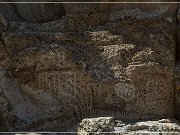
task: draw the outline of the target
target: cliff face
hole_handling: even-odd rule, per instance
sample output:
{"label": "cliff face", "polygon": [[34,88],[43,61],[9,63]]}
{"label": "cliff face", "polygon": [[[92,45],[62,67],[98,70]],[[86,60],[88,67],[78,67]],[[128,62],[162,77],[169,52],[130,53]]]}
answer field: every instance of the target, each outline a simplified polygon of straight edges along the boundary
{"label": "cliff face", "polygon": [[130,4],[9,4],[5,5],[1,5],[1,30],[2,36],[0,44],[0,63],[1,67],[0,74],[0,103],[1,131],[28,131],[41,130],[62,131],[66,130],[79,120],[89,117],[109,116],[127,120],[135,120],[174,117],[174,106],[175,102],[174,91],[175,86],[174,81],[174,65],[176,57],[176,42],[177,38],[176,34],[177,28],[176,12],[177,4],[138,4],[134,5]]}

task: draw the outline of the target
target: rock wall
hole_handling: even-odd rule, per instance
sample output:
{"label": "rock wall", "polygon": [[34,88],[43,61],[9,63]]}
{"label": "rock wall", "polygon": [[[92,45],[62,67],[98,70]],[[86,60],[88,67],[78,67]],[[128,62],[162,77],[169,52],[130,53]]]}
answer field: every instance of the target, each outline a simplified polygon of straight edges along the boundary
{"label": "rock wall", "polygon": [[78,135],[84,135],[91,134],[93,131],[93,134],[99,134],[103,133],[107,134],[108,131],[110,135],[111,134],[131,134],[135,135],[142,134],[148,134],[146,135],[157,134],[161,133],[179,135],[180,130],[180,126],[178,124],[176,120],[166,119],[159,120],[153,121],[146,121],[134,123],[129,122],[129,123],[124,122],[111,117],[100,117],[98,118],[89,118],[83,119],[81,123],[79,125],[78,131]]}
{"label": "rock wall", "polygon": [[[136,5],[128,4],[54,4],[50,5],[44,4],[8,4],[7,6],[1,5],[2,20],[7,21],[7,27],[5,21],[1,21],[3,30],[2,39],[0,43],[1,52],[0,59],[1,70],[0,71],[0,92],[1,126],[1,131],[38,131],[42,130],[53,131],[66,131],[75,123],[83,118],[105,116],[115,117],[119,119],[132,120],[163,118],[174,117],[174,106],[175,102],[174,83],[174,65],[176,57],[177,24],[176,15],[177,4],[140,4]],[[9,10],[10,6],[12,10]]]}
{"label": "rock wall", "polygon": [[[2,13],[6,19],[8,21],[25,22],[42,23],[57,20],[61,19],[62,15],[63,17],[65,13],[64,8],[62,4],[29,4],[15,3],[11,4],[12,3],[8,4],[0,4],[0,8]],[[28,0],[21,0],[18,2],[28,2]],[[38,2],[42,2],[47,1],[48,3],[48,0],[41,0]],[[16,2],[16,0],[11,0],[12,2]],[[31,0],[32,2],[36,2],[36,0]]]}
{"label": "rock wall", "polygon": [[[180,16],[180,11],[178,7],[177,14],[177,37],[176,52],[176,62],[174,70],[175,86],[175,112],[176,118],[180,120],[180,109],[179,111],[180,105],[180,92],[179,85],[180,81],[179,78],[180,80],[179,75],[179,71],[180,55],[180,36],[179,38],[180,34],[179,36],[180,32],[179,30]],[[179,5],[178,6],[179,8]]]}

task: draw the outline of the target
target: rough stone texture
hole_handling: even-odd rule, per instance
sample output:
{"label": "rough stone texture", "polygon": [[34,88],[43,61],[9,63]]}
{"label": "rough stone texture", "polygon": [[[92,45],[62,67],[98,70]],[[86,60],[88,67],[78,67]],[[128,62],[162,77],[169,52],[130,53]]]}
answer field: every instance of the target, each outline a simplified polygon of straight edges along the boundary
{"label": "rough stone texture", "polygon": [[100,134],[120,134],[137,135],[144,134],[149,135],[153,134],[157,135],[161,134],[165,135],[168,134],[179,135],[180,131],[180,127],[178,123],[176,121],[167,119],[157,120],[151,121],[147,121],[132,123],[125,123],[119,120],[115,120],[115,119],[111,117],[109,118],[105,117],[101,117],[99,118],[95,118],[83,119],[79,125],[78,131],[78,135]]}
{"label": "rough stone texture", "polygon": [[175,69],[175,76],[174,74],[175,82],[175,108],[176,112],[175,110],[176,116],[176,118],[180,120],[180,65],[178,64],[176,64]]}
{"label": "rough stone texture", "polygon": [[114,131],[114,127],[116,124],[113,118],[112,117],[108,118],[100,117],[101,118],[87,119],[83,119],[81,123],[79,124],[79,128],[78,132],[112,132]]}
{"label": "rough stone texture", "polygon": [[[41,23],[56,20],[61,19],[62,16],[64,16],[65,12],[62,4],[29,4],[15,3],[13,4],[0,4],[0,10],[4,16],[4,18],[8,21],[28,22]],[[47,2],[51,0],[49,0],[39,0],[39,2]],[[24,0],[20,0],[19,2],[24,2]],[[35,2],[37,1],[35,0],[30,0]],[[11,0],[12,2],[17,0]]]}
{"label": "rough stone texture", "polygon": [[[176,115],[175,115],[178,120],[180,120],[180,86],[179,88],[180,84],[180,71],[179,73],[180,67],[180,8],[178,8],[177,13],[177,25],[178,23],[177,27],[178,25],[177,30],[177,37],[176,52],[176,62],[174,70],[175,87],[175,111]],[[177,6],[180,7],[180,5]]]}
{"label": "rough stone texture", "polygon": [[[0,125],[2,131],[66,131],[75,125],[79,120],[89,117],[101,117],[105,116],[114,117],[124,120],[132,120],[149,119],[170,117],[174,117],[174,73],[176,34],[176,19],[175,10],[169,10],[176,5],[170,4],[132,7],[132,5],[125,5],[126,9],[122,9],[122,5],[112,4],[108,5],[104,4],[63,4],[65,15],[59,14],[59,20],[54,19],[57,5],[47,7],[52,9],[52,18],[48,16],[44,19],[37,10],[48,11],[41,5],[34,4],[31,8],[31,5],[14,5],[22,15],[26,17],[26,22],[21,23],[22,16],[20,20],[8,20],[8,31],[3,34],[0,44],[0,66],[1,64],[0,73],[0,107],[6,115],[2,115],[2,124],[7,117],[15,124],[4,126],[5,124]],[[25,7],[34,9],[33,11],[23,12]],[[33,22],[47,22],[40,25]],[[107,131],[112,130],[107,125]],[[12,15],[7,12],[7,16]],[[59,10],[62,10],[61,5]],[[106,123],[106,120],[102,123]]]}

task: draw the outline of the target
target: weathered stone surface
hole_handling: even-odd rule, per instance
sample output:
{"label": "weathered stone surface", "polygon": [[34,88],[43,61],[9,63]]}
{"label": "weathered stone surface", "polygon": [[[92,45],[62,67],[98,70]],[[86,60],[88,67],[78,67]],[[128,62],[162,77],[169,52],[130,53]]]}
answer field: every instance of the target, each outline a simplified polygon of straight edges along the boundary
{"label": "weathered stone surface", "polygon": [[99,118],[95,118],[83,119],[79,125],[78,134],[80,135],[99,134],[123,134],[134,135],[145,134],[149,135],[154,134],[171,134],[178,135],[180,131],[180,126],[175,122],[177,121],[165,119],[153,121],[148,121],[132,123],[125,123],[121,121],[113,119],[114,118],[105,117],[101,117]]}
{"label": "weathered stone surface", "polygon": [[68,18],[64,17],[60,20],[52,21],[45,23],[41,24],[37,23],[19,22],[9,22],[9,28],[11,31],[20,33],[21,32],[27,32],[25,33],[30,32],[62,32],[66,30],[67,28],[67,19]]}
{"label": "weathered stone surface", "polygon": [[[53,4],[55,3],[49,4],[40,4],[36,3],[32,4],[24,3],[25,4],[20,3],[16,3],[14,4],[0,4],[0,8],[3,15],[5,19],[9,22],[9,21],[26,22],[40,23],[52,21],[60,19],[65,13],[64,8],[62,4]],[[21,2],[25,2],[22,0],[18,1]],[[48,2],[50,0],[45,0],[46,1]],[[44,0],[40,0],[41,1],[43,2]],[[35,0],[32,1],[36,2]],[[16,1],[14,0],[13,0],[11,1]]]}
{"label": "weathered stone surface", "polygon": [[108,118],[101,117],[99,118],[87,119],[83,119],[81,123],[79,125],[79,129],[78,131],[80,135],[81,133],[82,132],[112,132],[114,131],[114,127],[116,124],[113,118],[112,117]]}
{"label": "weathered stone surface", "polygon": [[[99,31],[95,30],[91,32],[86,31],[80,36],[76,33],[33,33],[22,34],[14,33],[5,34],[3,39],[8,51],[8,62],[5,68],[12,73],[12,77],[17,80],[17,92],[19,88],[23,92],[20,97],[26,96],[28,101],[34,103],[35,108],[34,113],[27,113],[32,121],[40,119],[45,113],[41,114],[38,108],[42,107],[44,103],[43,99],[47,99],[53,98],[58,104],[54,104],[55,109],[52,114],[57,114],[57,118],[65,115],[69,119],[76,117],[79,119],[90,116],[114,116],[126,119],[132,118],[136,119],[143,118],[148,118],[171,117],[173,113],[173,75],[174,51],[175,42],[173,38],[173,24],[164,20],[160,20],[162,24],[157,33],[146,34],[141,29],[146,25],[146,33],[150,30],[156,29],[156,21],[149,20],[155,23],[153,26],[147,21],[139,22],[139,20],[134,20],[134,25],[130,25],[130,19],[126,19],[116,24],[110,23]],[[140,42],[135,38],[129,39],[130,35],[136,35],[136,33],[143,35]],[[125,34],[122,29],[113,29],[109,30],[110,27],[118,27],[127,29]],[[140,27],[137,32],[131,32],[135,25]],[[47,102],[44,109],[52,108],[51,104]],[[160,32],[166,26],[166,35]],[[112,34],[117,31],[123,34]],[[149,37],[152,41],[145,42]],[[22,119],[27,120],[25,116],[21,117]],[[38,95],[42,92],[42,98]],[[50,94],[48,98],[45,93]],[[36,113],[36,117],[32,114]]]}
{"label": "weathered stone surface", "polygon": [[180,69],[179,71],[180,67],[178,63],[177,63],[175,67],[175,72],[174,76],[175,80],[175,108],[176,112],[175,110],[176,114],[176,118],[179,119],[180,119],[180,71],[179,73]]}
{"label": "weathered stone surface", "polygon": [[4,57],[7,56],[7,49],[6,51],[5,47],[1,41],[0,42],[0,60],[2,64],[2,60],[6,58]]}
{"label": "weathered stone surface", "polygon": [[[29,131],[66,131],[74,126],[80,119],[91,117],[101,117],[105,116],[114,117],[124,120],[134,120],[173,117],[174,113],[174,74],[173,70],[175,61],[176,33],[176,21],[174,11],[168,12],[171,8],[172,4],[162,5],[155,5],[135,8],[131,5],[127,5],[127,10],[121,9],[122,5],[102,5],[94,4],[90,5],[80,4],[63,4],[65,13],[59,20],[54,21],[54,11],[51,12],[53,16],[45,18],[41,15],[35,19],[34,16],[41,13],[31,14],[37,11],[46,11],[53,7],[49,6],[47,10],[44,5],[24,5],[28,8],[28,12],[21,15],[27,14],[26,22],[9,22],[9,31],[3,33],[1,50],[3,57],[0,63],[1,67],[0,74],[0,89],[3,94],[0,99],[2,103],[0,107],[4,110],[18,122],[13,125],[7,126],[1,131],[20,131],[24,130]],[[93,119],[95,126],[101,125],[101,121],[107,124],[105,130],[114,131],[108,123],[114,123],[114,120],[110,118],[106,119]],[[127,130],[138,130],[147,128],[146,124],[140,123],[140,125],[127,126]],[[24,6],[18,5],[18,12],[24,12]],[[28,23],[31,22],[42,22],[47,22],[42,24]],[[36,9],[30,12],[29,8]],[[52,19],[50,23],[47,18]],[[62,10],[60,5],[58,10]],[[90,121],[87,119],[82,122]],[[57,8],[55,4],[54,10]],[[149,7],[149,10],[144,10]],[[10,111],[7,106],[10,106]]]}
{"label": "weathered stone surface", "polygon": [[8,26],[7,22],[4,17],[1,13],[0,11],[0,23],[1,27],[6,27],[7,28],[8,27],[7,24]]}

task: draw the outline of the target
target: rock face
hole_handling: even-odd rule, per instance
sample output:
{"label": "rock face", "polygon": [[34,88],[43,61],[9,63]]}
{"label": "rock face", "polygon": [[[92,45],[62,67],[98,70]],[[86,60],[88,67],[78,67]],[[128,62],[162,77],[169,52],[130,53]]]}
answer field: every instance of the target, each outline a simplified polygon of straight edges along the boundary
{"label": "rock face", "polygon": [[[16,3],[14,4],[0,4],[0,10],[4,16],[4,18],[8,21],[28,22],[41,23],[42,23],[50,21],[57,20],[61,19],[62,15],[63,17],[65,13],[64,8],[62,4],[34,4],[28,4]],[[41,0],[39,2],[45,2],[47,1],[48,3],[48,0]],[[24,0],[20,0],[19,2],[24,2]],[[15,0],[10,0],[15,2],[17,1]],[[30,0],[36,2],[38,2],[35,0]]]}
{"label": "rock face", "polygon": [[119,120],[115,120],[115,119],[111,117],[109,118],[105,117],[101,117],[99,118],[91,118],[82,120],[82,121],[79,125],[78,134],[80,135],[99,134],[124,134],[133,135],[146,134],[148,135],[155,134],[159,135],[159,133],[164,134],[170,134],[179,135],[180,130],[180,126],[174,121],[172,120],[164,119],[156,121],[147,121],[132,123],[125,123]]}
{"label": "rock face", "polygon": [[175,77],[175,109],[176,117],[179,121],[180,119],[180,71],[179,73],[180,69],[179,71],[180,67],[178,63],[176,63],[175,69],[174,73],[175,71],[174,79]]}
{"label": "rock face", "polygon": [[[174,4],[158,5],[152,5],[145,8],[141,6],[132,7],[131,5],[112,4],[108,5],[104,4],[82,4],[40,5],[8,5],[15,7],[21,15],[20,19],[9,20],[8,17],[12,15],[8,12],[4,17],[7,21],[8,27],[2,36],[0,60],[0,107],[3,113],[2,118],[10,117],[13,121],[14,125],[5,126],[1,123],[2,131],[38,131],[42,130],[51,131],[66,131],[75,123],[83,118],[92,117],[101,117],[105,116],[114,117],[124,120],[132,120],[149,119],[170,117],[174,117],[174,71],[176,39],[176,17]],[[49,9],[51,11],[49,15],[43,17]],[[10,11],[8,7],[4,9],[2,7],[2,15],[4,10]],[[22,22],[22,17],[25,17],[26,22]],[[46,22],[41,25],[36,22]],[[113,130],[107,126],[107,131]],[[112,119],[106,119],[103,123],[107,120],[112,122]],[[26,13],[24,11],[26,7],[28,9]],[[38,16],[34,12],[38,14],[45,13]],[[62,12],[57,15],[56,12]],[[52,19],[55,21],[48,22]],[[31,12],[30,8],[34,9]],[[42,12],[36,12],[37,10]]]}

